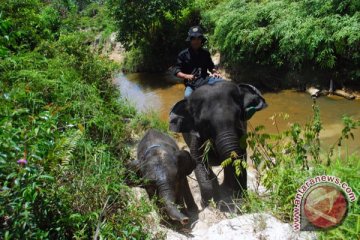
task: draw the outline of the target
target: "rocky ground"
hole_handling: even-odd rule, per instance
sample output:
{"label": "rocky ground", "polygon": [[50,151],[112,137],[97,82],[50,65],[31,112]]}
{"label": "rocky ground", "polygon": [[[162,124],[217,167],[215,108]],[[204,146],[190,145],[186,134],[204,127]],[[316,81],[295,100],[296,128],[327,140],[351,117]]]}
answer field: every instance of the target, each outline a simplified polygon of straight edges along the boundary
{"label": "rocky ground", "polygon": [[[287,239],[291,240],[300,239],[316,239],[316,235],[312,233],[294,232],[290,224],[284,223],[267,213],[260,213],[240,215],[238,210],[241,200],[234,201],[231,197],[231,194],[220,188],[221,196],[221,204],[216,207],[214,203],[205,208],[201,208],[200,200],[201,200],[199,187],[193,172],[188,178],[188,181],[195,200],[200,210],[197,216],[191,215],[192,223],[188,232],[182,231],[176,231],[169,229],[165,229],[166,234],[166,239],[171,240],[182,240],[189,239],[198,240],[203,239],[212,240],[210,239],[218,240],[227,239],[225,240],[238,239],[259,239],[263,240],[268,239],[279,239],[283,240]],[[264,193],[265,189],[257,184],[256,177],[257,171],[253,168],[249,166],[248,173],[248,190]],[[220,186],[224,176],[220,166],[213,169],[219,180]],[[178,145],[186,149],[183,142],[181,140]]]}
{"label": "rocky ground", "polygon": [[[222,188],[220,189],[221,197],[221,201],[216,205],[215,203],[209,204],[206,208],[202,208],[200,202],[201,199],[199,187],[194,172],[187,178],[195,201],[199,209],[199,213],[190,213],[190,223],[184,227],[165,225],[161,224],[161,216],[154,211],[146,217],[147,222],[151,223],[149,229],[156,236],[161,236],[168,240],[221,240],[244,239],[269,240],[273,239],[290,240],[308,240],[316,239],[316,234],[308,232],[295,232],[290,224],[284,223],[267,213],[239,214],[239,207],[241,204],[241,200],[236,200],[232,199],[231,194]],[[265,193],[265,189],[257,184],[256,177],[257,171],[250,166],[248,170],[248,189],[252,191],[256,191],[261,194]],[[147,198],[146,190],[136,187],[132,189],[137,197],[138,195],[139,201],[143,197]],[[214,167],[213,169],[219,180],[220,186],[223,181],[223,173],[220,167]],[[177,140],[180,148],[189,150],[180,136]],[[132,155],[135,157],[135,147]]]}

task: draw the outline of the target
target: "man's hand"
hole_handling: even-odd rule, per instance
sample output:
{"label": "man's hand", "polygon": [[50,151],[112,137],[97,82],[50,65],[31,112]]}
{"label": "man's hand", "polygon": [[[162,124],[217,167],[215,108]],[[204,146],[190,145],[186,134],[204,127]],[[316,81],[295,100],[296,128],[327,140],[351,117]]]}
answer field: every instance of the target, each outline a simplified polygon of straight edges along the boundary
{"label": "man's hand", "polygon": [[195,76],[191,74],[187,74],[180,72],[178,72],[176,76],[185,80],[192,81],[195,79]]}
{"label": "man's hand", "polygon": [[217,71],[215,70],[214,69],[211,75],[213,77],[218,78],[222,78],[221,74]]}
{"label": "man's hand", "polygon": [[195,76],[191,74],[185,74],[184,79],[191,81],[193,81],[195,78]]}

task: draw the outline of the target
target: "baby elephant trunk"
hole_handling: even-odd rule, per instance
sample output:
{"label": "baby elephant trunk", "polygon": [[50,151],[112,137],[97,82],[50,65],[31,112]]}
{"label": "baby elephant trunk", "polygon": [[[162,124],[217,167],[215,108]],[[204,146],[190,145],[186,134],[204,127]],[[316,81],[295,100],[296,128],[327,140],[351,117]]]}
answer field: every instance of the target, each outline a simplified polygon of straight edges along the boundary
{"label": "baby elephant trunk", "polygon": [[173,190],[172,190],[167,186],[163,187],[160,187],[159,190],[159,195],[161,199],[164,203],[165,208],[168,215],[172,220],[178,221],[183,225],[185,225],[189,223],[189,218],[180,212],[178,208],[176,207],[175,202],[175,194]]}
{"label": "baby elephant trunk", "polygon": [[189,218],[180,212],[173,203],[166,203],[166,210],[169,216],[172,220],[178,221],[183,225],[185,225],[189,223]]}

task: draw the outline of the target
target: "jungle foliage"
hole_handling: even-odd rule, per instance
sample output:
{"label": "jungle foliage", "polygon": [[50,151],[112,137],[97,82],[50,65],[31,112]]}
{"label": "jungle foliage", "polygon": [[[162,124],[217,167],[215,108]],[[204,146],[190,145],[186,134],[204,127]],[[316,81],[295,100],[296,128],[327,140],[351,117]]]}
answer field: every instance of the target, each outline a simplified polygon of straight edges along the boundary
{"label": "jungle foliage", "polygon": [[125,62],[125,68],[132,71],[160,71],[165,70],[174,63],[178,52],[187,45],[184,41],[189,26],[199,24],[205,28],[210,38],[209,48],[220,51],[223,65],[237,78],[236,74],[244,70],[267,69],[283,72],[309,73],[336,80],[358,80],[360,76],[360,37],[358,29],[360,29],[360,1],[352,0],[341,1],[337,0],[307,0],[301,1],[279,0],[262,1],[254,0],[216,0],[166,1],[162,0],[152,1],[110,0],[112,14],[116,21],[119,39],[125,46],[129,53]]}
{"label": "jungle foliage", "polygon": [[187,35],[187,31],[190,26],[199,22],[199,16],[198,12],[192,10],[191,6],[192,2],[185,0],[155,0],[151,1],[141,0],[109,0],[110,9],[112,10],[112,15],[116,22],[116,27],[118,31],[118,39],[124,46],[128,53],[125,60],[124,69],[132,71],[163,71],[170,67],[176,59],[178,52],[186,46],[185,40]]}
{"label": "jungle foliage", "polygon": [[[137,201],[125,183],[127,178],[125,163],[130,155],[129,143],[134,129],[153,127],[165,129],[165,125],[156,118],[150,118],[137,114],[134,108],[121,100],[119,94],[110,81],[117,66],[90,50],[90,45],[98,33],[108,35],[114,28],[108,9],[101,5],[102,1],[55,0],[51,1],[31,0],[2,1],[0,8],[0,239],[89,239],[95,236],[105,239],[151,239],[144,216],[155,208],[143,199]],[[189,26],[199,22],[199,9],[204,15],[203,22],[212,37],[210,43],[222,52],[226,63],[232,66],[248,62],[259,64],[274,64],[279,67],[302,68],[308,63],[314,63],[314,67],[338,71],[345,63],[349,75],[356,80],[359,57],[359,27],[359,6],[357,1],[253,1],[219,0],[190,2],[186,1],[136,1],[144,8],[135,8],[134,1],[110,0],[111,13],[117,21],[116,28],[121,29],[120,37],[131,55],[135,71],[150,66],[166,66],[185,44],[186,32]],[[321,155],[318,136],[322,128],[317,108],[314,108],[314,120],[305,126],[294,123],[288,131],[273,136],[266,133],[261,126],[251,130],[248,141],[249,147],[253,149],[252,160],[263,174],[259,182],[267,188],[270,194],[264,198],[249,192],[247,202],[240,207],[242,211],[271,211],[281,219],[291,221],[292,200],[297,189],[309,175],[324,173],[337,176],[348,183],[359,197],[359,156],[349,156],[343,160],[334,156],[334,150],[325,156]],[[321,235],[325,239],[336,239],[357,238],[360,227],[359,206],[358,202],[350,206],[348,218],[343,225]],[[345,126],[340,141],[352,137],[351,130],[359,126],[360,122],[344,117]],[[240,19],[238,32],[231,23],[223,25],[227,18]],[[126,23],[126,13],[137,13],[134,23]],[[230,13],[220,19],[221,13],[221,9]],[[297,21],[290,18],[297,11]],[[321,25],[312,25],[308,18]],[[292,33],[296,32],[302,38],[297,38]],[[122,10],[118,4],[125,4]],[[221,32],[224,37],[221,45]],[[233,11],[229,4],[238,11]]]}
{"label": "jungle foliage", "polygon": [[203,11],[203,24],[212,29],[211,40],[212,47],[219,50],[222,54],[223,63],[233,71],[249,64],[253,68],[257,66],[268,66],[272,68],[284,69],[288,71],[295,71],[310,70],[331,72],[330,77],[334,79],[360,80],[360,5],[359,1],[353,0],[340,1],[336,0],[307,0],[301,1],[279,0],[261,1],[255,0],[251,1],[241,0],[224,0],[214,8]]}
{"label": "jungle foliage", "polygon": [[94,34],[107,28],[106,16],[95,16],[104,12],[100,5],[88,5],[80,13],[77,5],[64,1],[17,0],[6,2],[0,5],[0,180],[0,239],[89,239],[95,237],[110,239],[144,239],[149,238],[143,216],[154,208],[144,201],[135,201],[135,197],[126,185],[125,162],[129,157],[129,142],[132,132],[129,123],[133,127],[138,123],[146,127],[151,121],[145,122],[144,117],[138,116],[134,108],[121,100],[118,92],[111,83],[112,75],[117,66],[100,56],[90,51],[89,44],[94,38]]}

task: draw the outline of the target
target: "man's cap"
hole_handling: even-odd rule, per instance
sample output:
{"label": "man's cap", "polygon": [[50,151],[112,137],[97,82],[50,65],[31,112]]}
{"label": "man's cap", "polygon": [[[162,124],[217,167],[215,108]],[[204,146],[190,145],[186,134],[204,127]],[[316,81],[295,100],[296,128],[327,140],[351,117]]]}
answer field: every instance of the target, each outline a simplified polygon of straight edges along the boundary
{"label": "man's cap", "polygon": [[192,39],[190,38],[194,38],[198,37],[201,38],[203,43],[207,40],[204,36],[203,31],[199,26],[194,26],[190,27],[190,28],[188,32],[188,36],[186,40],[186,41],[190,41]]}

